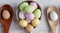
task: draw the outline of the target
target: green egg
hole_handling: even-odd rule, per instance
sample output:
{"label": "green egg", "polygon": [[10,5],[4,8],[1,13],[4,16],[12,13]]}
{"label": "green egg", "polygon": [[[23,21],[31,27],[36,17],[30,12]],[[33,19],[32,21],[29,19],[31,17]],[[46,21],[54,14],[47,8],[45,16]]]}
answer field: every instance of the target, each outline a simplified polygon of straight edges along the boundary
{"label": "green egg", "polygon": [[34,12],[35,16],[35,18],[40,18],[41,16],[41,10],[40,9],[36,9]]}
{"label": "green egg", "polygon": [[20,4],[19,7],[19,8],[22,12],[24,8],[26,6],[28,6],[28,2],[24,2]]}
{"label": "green egg", "polygon": [[35,9],[34,7],[29,5],[30,6],[26,6],[24,9],[24,11],[28,13],[32,13]]}

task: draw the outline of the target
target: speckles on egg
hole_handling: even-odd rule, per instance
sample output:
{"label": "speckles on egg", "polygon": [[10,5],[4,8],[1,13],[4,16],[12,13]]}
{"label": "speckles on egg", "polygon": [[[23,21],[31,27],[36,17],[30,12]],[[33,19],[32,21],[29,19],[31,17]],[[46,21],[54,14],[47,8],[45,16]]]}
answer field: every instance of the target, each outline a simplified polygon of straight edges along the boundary
{"label": "speckles on egg", "polygon": [[58,14],[56,12],[52,11],[50,14],[50,18],[51,20],[56,21],[58,18]]}
{"label": "speckles on egg", "polygon": [[10,18],[10,14],[8,10],[4,10],[2,14],[3,18],[5,19],[9,19]]}

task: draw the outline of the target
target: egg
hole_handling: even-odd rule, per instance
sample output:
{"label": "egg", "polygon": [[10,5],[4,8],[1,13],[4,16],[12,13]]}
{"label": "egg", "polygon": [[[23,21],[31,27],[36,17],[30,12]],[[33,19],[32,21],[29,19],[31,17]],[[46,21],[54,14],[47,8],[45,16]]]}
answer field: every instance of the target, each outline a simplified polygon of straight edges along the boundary
{"label": "egg", "polygon": [[20,20],[19,25],[22,27],[26,27],[27,25],[27,21],[25,20]]}
{"label": "egg", "polygon": [[58,14],[54,11],[53,10],[50,14],[50,16],[51,20],[56,21],[58,18]]}
{"label": "egg", "polygon": [[28,20],[33,20],[34,18],[34,14],[32,13],[25,13],[25,18]]}
{"label": "egg", "polygon": [[28,2],[22,2],[19,6],[19,10],[23,11],[25,10],[23,10],[24,8],[24,7],[29,5]]}
{"label": "egg", "polygon": [[31,24],[34,26],[40,25],[38,24],[40,23],[39,19],[36,18],[32,20]]}
{"label": "egg", "polygon": [[31,32],[33,30],[33,26],[29,24],[26,26],[26,30],[29,32]]}
{"label": "egg", "polygon": [[25,19],[24,12],[20,11],[19,14],[19,18],[21,19]]}
{"label": "egg", "polygon": [[41,16],[41,10],[40,9],[36,9],[34,12],[35,18],[40,18]]}
{"label": "egg", "polygon": [[10,18],[10,14],[8,10],[4,10],[2,14],[3,18],[5,19],[9,19]]}
{"label": "egg", "polygon": [[36,8],[35,9],[37,8],[37,3],[35,2],[31,2],[30,5],[31,5]]}
{"label": "egg", "polygon": [[27,21],[27,23],[31,23],[31,20],[26,19]]}
{"label": "egg", "polygon": [[31,13],[36,9],[34,7],[29,5],[28,7],[27,5],[24,9],[25,12],[27,13]]}

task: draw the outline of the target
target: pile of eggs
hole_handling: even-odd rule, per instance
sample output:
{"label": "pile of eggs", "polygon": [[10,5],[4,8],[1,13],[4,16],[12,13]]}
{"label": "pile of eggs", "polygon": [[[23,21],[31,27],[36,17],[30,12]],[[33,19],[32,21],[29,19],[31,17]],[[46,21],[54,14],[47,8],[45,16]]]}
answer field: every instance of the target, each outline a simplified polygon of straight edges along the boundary
{"label": "pile of eggs", "polygon": [[20,26],[25,28],[28,32],[31,32],[38,24],[39,26],[40,21],[39,21],[41,18],[42,12],[40,7],[36,2],[32,1],[26,1],[22,2],[20,5],[19,3],[18,9],[19,13],[18,11],[19,24]]}

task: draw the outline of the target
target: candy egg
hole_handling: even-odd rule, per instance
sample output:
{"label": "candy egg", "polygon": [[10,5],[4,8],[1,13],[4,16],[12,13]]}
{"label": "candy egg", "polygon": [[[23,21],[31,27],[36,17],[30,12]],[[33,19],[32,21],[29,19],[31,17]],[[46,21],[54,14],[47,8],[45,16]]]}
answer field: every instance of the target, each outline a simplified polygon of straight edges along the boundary
{"label": "candy egg", "polygon": [[19,18],[21,19],[25,19],[24,12],[20,11],[19,14]]}
{"label": "candy egg", "polygon": [[40,18],[41,16],[41,10],[40,9],[36,9],[34,12],[35,18]]}
{"label": "candy egg", "polygon": [[29,23],[32,21],[27,19],[26,18],[28,24]]}
{"label": "candy egg", "polygon": [[26,26],[26,30],[29,32],[31,32],[33,30],[33,26],[29,24]]}
{"label": "candy egg", "polygon": [[32,13],[25,13],[25,17],[27,20],[31,20],[34,19],[34,14]]}
{"label": "candy egg", "polygon": [[36,9],[34,7],[29,5],[28,7],[27,5],[24,9],[25,12],[27,13],[31,13]]}
{"label": "candy egg", "polygon": [[19,5],[19,9],[23,11],[24,7],[27,6],[28,6],[28,2],[24,2]]}
{"label": "candy egg", "polygon": [[50,14],[50,16],[51,20],[56,21],[58,18],[58,14],[56,12],[52,11]]}
{"label": "candy egg", "polygon": [[39,25],[40,22],[39,19],[33,19],[32,21],[32,25],[35,26]]}
{"label": "candy egg", "polygon": [[2,14],[3,18],[5,19],[9,19],[10,18],[10,14],[8,10],[4,10]]}
{"label": "candy egg", "polygon": [[37,3],[35,2],[31,2],[30,5],[31,5],[36,8],[35,9],[37,8]]}
{"label": "candy egg", "polygon": [[27,21],[25,20],[20,20],[19,25],[22,27],[26,27],[27,25]]}

